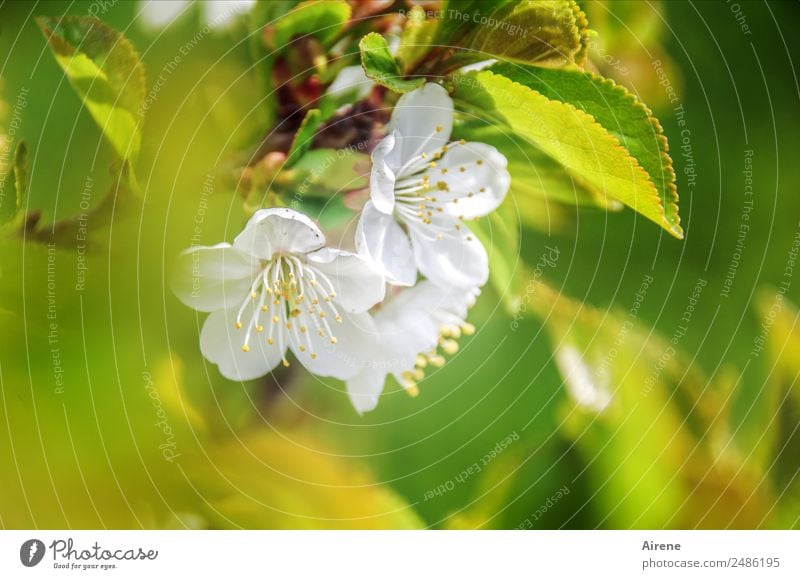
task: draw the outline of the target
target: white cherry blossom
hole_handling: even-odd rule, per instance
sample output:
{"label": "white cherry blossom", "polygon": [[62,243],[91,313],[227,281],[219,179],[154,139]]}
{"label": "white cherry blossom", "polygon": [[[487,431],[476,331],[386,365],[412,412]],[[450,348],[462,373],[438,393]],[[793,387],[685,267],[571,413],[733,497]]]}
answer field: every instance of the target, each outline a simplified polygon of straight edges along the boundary
{"label": "white cherry blossom", "polygon": [[466,221],[486,215],[499,206],[509,189],[510,178],[505,157],[489,144],[450,140],[453,122],[453,104],[444,87],[434,83],[427,84],[402,96],[394,109],[386,137],[378,143],[372,154],[373,165],[370,178],[370,198],[362,212],[356,234],[357,249],[381,267],[389,282],[398,285],[413,285],[419,272],[439,286],[450,285],[464,289],[483,285],[488,277],[488,261],[486,251],[470,230]]}
{"label": "white cherry blossom", "polygon": [[385,288],[383,277],[363,258],[355,254],[324,247],[325,239],[317,225],[304,215],[290,209],[280,208],[257,211],[232,244],[223,243],[210,247],[195,247],[184,252],[179,259],[179,271],[173,282],[173,290],[184,303],[199,311],[211,312],[203,326],[200,338],[201,351],[208,360],[217,365],[222,375],[232,380],[248,380],[264,375],[280,364],[288,366],[287,350],[291,350],[300,363],[314,374],[345,380],[364,368],[364,357],[375,337],[375,326],[367,310],[383,299]]}
{"label": "white cherry blossom", "polygon": [[440,367],[446,362],[440,351],[445,354],[454,354],[458,349],[458,337],[474,333],[475,327],[465,321],[468,310],[474,303],[479,290],[475,288],[465,290],[453,288],[444,289],[427,280],[423,280],[410,288],[395,288],[395,294],[382,303],[373,316],[378,338],[373,343],[376,352],[369,357],[362,370],[347,381],[347,390],[353,404],[359,413],[373,410],[376,406],[387,376],[392,374],[411,396],[418,395],[418,382],[424,378],[426,366]]}

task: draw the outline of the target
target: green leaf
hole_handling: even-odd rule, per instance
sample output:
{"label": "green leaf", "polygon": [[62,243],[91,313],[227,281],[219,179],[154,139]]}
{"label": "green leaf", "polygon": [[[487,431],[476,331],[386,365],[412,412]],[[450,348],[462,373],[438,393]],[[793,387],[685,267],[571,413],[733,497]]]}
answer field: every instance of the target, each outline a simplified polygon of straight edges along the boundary
{"label": "green leaf", "polygon": [[268,45],[273,49],[284,47],[290,43],[295,37],[308,35],[312,36],[324,44],[334,39],[350,18],[351,12],[350,5],[343,0],[309,0],[300,3],[284,15],[279,17],[272,26],[268,28],[266,35]]}
{"label": "green leaf", "polygon": [[[679,350],[675,341],[665,339],[637,319],[638,310],[604,312],[560,295],[542,283],[535,290],[524,293],[529,312],[534,311],[543,322],[553,344],[555,360],[567,394],[562,412],[563,434],[573,441],[586,462],[588,483],[597,489],[595,507],[606,513],[605,524],[612,528],[623,521],[643,529],[669,521],[677,528],[751,528],[768,523],[775,500],[769,484],[764,484],[765,472],[757,472],[733,439],[729,425],[729,391],[710,381],[689,356]],[[648,293],[654,277],[645,276],[630,304]]]}
{"label": "green leaf", "polygon": [[140,126],[146,90],[143,66],[138,55],[129,41],[121,34],[95,18],[66,16],[61,18],[51,17],[37,17],[37,23],[45,36],[58,63],[90,113],[116,151],[123,159],[134,161],[139,153],[141,142]]}
{"label": "green leaf", "polygon": [[459,106],[476,116],[486,118],[513,128],[519,136],[561,165],[572,176],[599,196],[618,200],[664,228],[679,239],[683,234],[668,220],[657,188],[639,162],[621,145],[619,140],[588,114],[568,103],[552,100],[538,92],[491,71],[484,70],[454,77]]}
{"label": "green leaf", "polygon": [[368,180],[362,169],[369,166],[369,156],[350,149],[315,149],[307,152],[293,167],[291,171],[297,174],[296,182],[291,188],[294,194],[304,196],[318,196],[327,197],[331,194],[347,190],[359,189],[367,186]]}
{"label": "green leaf", "polygon": [[24,214],[27,202],[27,197],[30,185],[30,176],[28,162],[28,150],[25,141],[20,141],[17,145],[14,154],[13,163],[10,169],[10,176],[12,179],[15,195],[14,199],[9,195],[2,196],[0,206],[0,224],[5,224],[11,222],[17,216]]}
{"label": "green leaf", "polygon": [[287,156],[286,168],[290,167],[296,163],[310,147],[317,130],[323,121],[322,115],[320,109],[310,109],[304,118],[294,138]]}
{"label": "green leaf", "polygon": [[251,56],[254,64],[253,69],[261,94],[265,95],[263,102],[263,109],[265,113],[264,126],[272,126],[276,115],[277,103],[277,98],[272,80],[275,57],[275,50],[268,50],[264,38],[263,29],[280,15],[289,11],[295,3],[293,0],[274,0],[270,2],[257,2],[248,13],[248,44]]}
{"label": "green leaf", "polygon": [[568,103],[590,115],[622,144],[647,172],[659,192],[670,232],[679,237],[683,236],[678,213],[678,200],[675,171],[668,150],[668,144],[661,125],[648,108],[634,95],[610,79],[577,69],[552,69],[506,64],[499,64],[489,69],[536,91],[550,99]]}
{"label": "green leaf", "polygon": [[348,529],[417,529],[423,527],[423,523],[410,505],[388,486],[378,483],[365,465],[356,465],[335,456],[335,449],[326,449],[329,442],[297,430],[291,432],[291,440],[284,434],[274,434],[263,430],[239,439],[210,447],[211,459],[217,467],[214,472],[208,466],[208,458],[201,455],[187,466],[192,481],[196,481],[208,499],[203,506],[213,528]]}
{"label": "green leaf", "polygon": [[397,59],[402,65],[403,71],[413,70],[415,64],[421,60],[431,49],[440,19],[426,19],[425,10],[419,6],[414,6],[406,15],[407,20],[404,27],[396,54]]}
{"label": "green leaf", "polygon": [[514,296],[514,291],[520,284],[518,279],[521,265],[519,255],[520,240],[519,219],[512,199],[509,195],[498,209],[469,226],[484,246],[489,256],[490,272],[490,281],[497,294],[502,297],[509,312],[513,312],[515,303]]}
{"label": "green leaf", "polygon": [[510,192],[514,198],[522,222],[538,228],[541,223],[541,216],[537,214],[550,202],[573,206],[599,207],[608,210],[619,210],[624,206],[618,201],[601,196],[564,170],[563,166],[538,149],[532,147],[523,139],[519,138],[512,129],[497,124],[489,125],[484,122],[472,120],[457,124],[454,133],[457,138],[489,144],[498,149],[508,160],[508,170],[512,178]]}
{"label": "green leaf", "polygon": [[502,0],[489,4],[480,0],[450,1],[442,8],[443,19],[437,37],[437,44],[457,46],[468,50],[456,53],[459,60],[477,61],[492,57],[520,62],[553,65],[561,65],[571,62],[581,63],[585,57],[588,33],[586,17],[573,0],[525,0],[517,2],[510,0]]}
{"label": "green leaf", "polygon": [[362,38],[359,44],[361,55],[362,66],[367,76],[379,84],[399,93],[404,93],[420,87],[425,82],[425,78],[404,79],[400,66],[391,53],[387,41],[379,34],[372,32]]}
{"label": "green leaf", "polygon": [[20,141],[17,146],[15,152],[13,170],[16,195],[16,212],[25,211],[30,183],[30,176],[28,162],[28,150],[25,141]]}

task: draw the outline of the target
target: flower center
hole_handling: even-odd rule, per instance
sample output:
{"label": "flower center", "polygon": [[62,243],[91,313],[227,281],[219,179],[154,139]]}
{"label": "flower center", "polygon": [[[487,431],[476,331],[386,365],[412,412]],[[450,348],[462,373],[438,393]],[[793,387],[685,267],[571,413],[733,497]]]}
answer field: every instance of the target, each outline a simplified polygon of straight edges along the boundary
{"label": "flower center", "polygon": [[[456,231],[461,231],[464,215],[452,218],[450,212],[445,212],[445,208],[448,203],[457,205],[460,199],[471,198],[486,191],[485,186],[476,191],[453,191],[445,179],[450,169],[438,166],[437,162],[449,151],[466,144],[463,139],[443,146],[431,154],[423,153],[411,159],[398,171],[395,185],[396,213],[406,222],[420,222],[424,225],[439,227],[446,225],[441,221],[449,221]],[[439,240],[444,239],[444,234],[438,231],[432,238]],[[459,166],[455,170],[462,174],[467,171],[467,166]],[[485,162],[479,158],[475,163],[481,165]],[[471,241],[473,236],[467,235],[467,240]]]}
{"label": "flower center", "polygon": [[[312,359],[316,358],[309,333],[314,330],[322,338],[328,337],[333,345],[337,340],[328,321],[329,317],[340,323],[342,319],[333,301],[336,296],[333,285],[326,275],[294,255],[280,254],[265,263],[264,267],[254,280],[248,296],[240,306],[234,328],[246,330],[242,350],[248,352],[253,334],[267,333],[266,343],[271,346],[276,345],[285,353],[290,333],[301,352],[308,352]],[[245,312],[252,303],[253,309],[249,319],[244,319]],[[284,366],[290,366],[284,355],[282,362]]]}

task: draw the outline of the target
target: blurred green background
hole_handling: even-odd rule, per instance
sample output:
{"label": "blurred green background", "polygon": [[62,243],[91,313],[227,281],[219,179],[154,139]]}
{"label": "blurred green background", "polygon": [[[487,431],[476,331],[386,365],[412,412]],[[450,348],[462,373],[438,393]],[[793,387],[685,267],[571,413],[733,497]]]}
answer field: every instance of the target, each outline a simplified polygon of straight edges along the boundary
{"label": "blurred green background", "polygon": [[[192,243],[197,224],[203,244],[232,239],[246,218],[240,203],[217,175],[264,131],[260,98],[246,43],[237,43],[236,30],[204,34],[197,10],[163,31],[147,31],[134,21],[135,2],[0,3],[1,74],[6,124],[20,111],[13,137],[29,145],[31,173],[30,207],[42,210],[44,224],[80,213],[82,191],[96,203],[109,187],[112,151],[64,78],[32,17],[94,12],[133,41],[147,68],[147,87],[163,81],[147,113],[142,154],[136,170],[145,203],[121,199],[108,223],[89,222],[85,262],[79,239],[53,247],[7,236],[0,251],[0,528],[160,527],[333,528],[346,527],[527,528],[796,527],[800,522],[798,415],[796,313],[787,300],[800,301],[800,280],[791,281],[764,353],[751,353],[787,268],[787,256],[800,229],[799,88],[794,66],[800,47],[789,27],[800,15],[796,2],[740,3],[749,35],[729,2],[583,4],[596,31],[592,58],[600,70],[641,95],[662,122],[673,152],[686,239],[682,243],[628,210],[620,213],[552,206],[538,229],[524,229],[520,255],[534,268],[548,245],[560,250],[556,266],[544,268],[543,279],[575,301],[553,303],[546,323],[527,318],[515,326],[488,285],[469,318],[479,330],[444,367],[427,377],[414,400],[390,383],[377,410],[360,418],[352,409],[340,383],[289,370],[246,385],[226,381],[200,355],[197,338],[203,317],[181,305],[165,285],[173,256]],[[569,342],[594,359],[613,358],[609,385],[618,402],[600,417],[576,405],[567,393],[552,353]],[[723,295],[743,221],[745,150],[752,150],[753,210],[729,294]],[[609,356],[620,327],[647,275],[653,276],[638,313],[636,330]],[[653,391],[642,394],[665,346],[686,325]],[[679,101],[670,103],[652,61],[660,60]],[[688,324],[680,322],[699,279],[706,281]],[[690,130],[691,162],[681,155],[683,129]],[[686,127],[679,127],[675,106],[685,110]],[[683,170],[694,167],[694,185]],[[179,66],[168,64],[185,50]]]}

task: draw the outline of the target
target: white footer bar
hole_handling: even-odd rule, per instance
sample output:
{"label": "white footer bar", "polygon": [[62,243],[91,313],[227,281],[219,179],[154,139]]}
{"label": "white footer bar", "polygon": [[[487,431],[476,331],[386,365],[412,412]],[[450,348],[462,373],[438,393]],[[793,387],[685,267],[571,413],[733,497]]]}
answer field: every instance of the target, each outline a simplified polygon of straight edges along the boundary
{"label": "white footer bar", "polygon": [[420,579],[428,577],[488,578],[513,577],[572,577],[584,572],[593,578],[661,577],[800,578],[800,531],[415,531],[411,532],[325,531],[4,531],[0,533],[0,577],[160,577],[175,573],[198,573],[201,578],[227,573],[229,577],[262,577]]}

